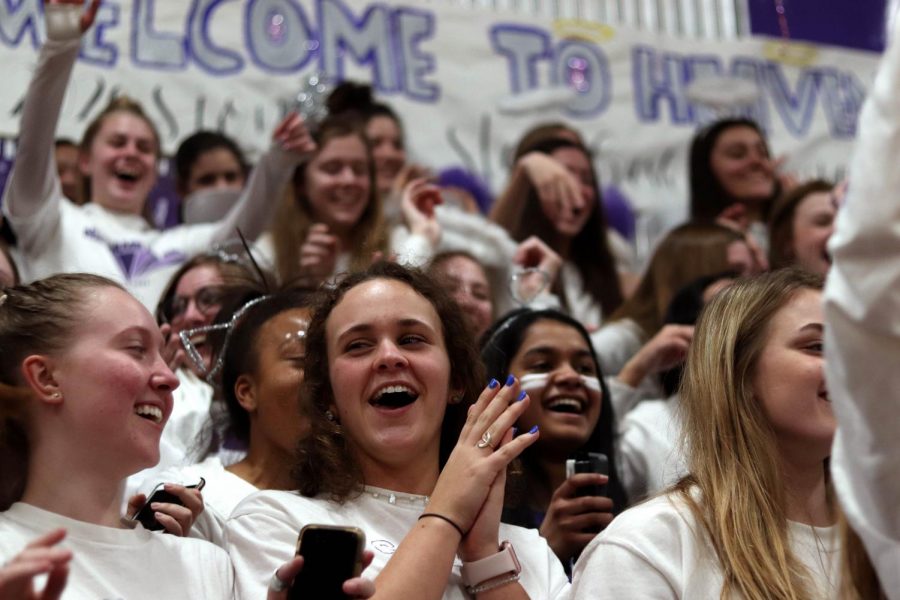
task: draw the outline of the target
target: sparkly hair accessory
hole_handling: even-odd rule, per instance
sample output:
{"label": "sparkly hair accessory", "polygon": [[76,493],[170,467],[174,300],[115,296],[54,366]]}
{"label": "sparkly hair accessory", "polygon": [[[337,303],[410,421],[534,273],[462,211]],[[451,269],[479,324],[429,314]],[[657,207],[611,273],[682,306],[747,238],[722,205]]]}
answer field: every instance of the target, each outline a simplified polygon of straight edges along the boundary
{"label": "sparkly hair accessory", "polygon": [[[197,370],[208,383],[212,384],[216,376],[222,368],[225,353],[234,325],[249,309],[263,301],[269,299],[272,295],[265,295],[252,299],[239,308],[227,322],[193,328],[179,332],[179,337],[184,348]],[[204,363],[202,356],[196,346],[197,337],[205,341],[209,333],[224,331],[225,336],[215,364],[208,369]]]}
{"label": "sparkly hair accessory", "polygon": [[328,115],[327,100],[334,87],[334,82],[322,73],[315,72],[308,75],[302,79],[300,89],[293,100],[293,109],[302,116],[305,122],[307,129],[313,132],[321,121]]}
{"label": "sparkly hair accessory", "polygon": [[[183,330],[178,335],[188,356],[201,375],[208,383],[213,384],[215,377],[221,369],[224,359],[225,352],[235,323],[251,308],[261,302],[270,298],[272,294],[266,294],[259,297],[252,299],[236,310],[228,322],[209,325]],[[268,288],[268,280],[252,253],[248,243],[241,230],[237,229],[240,246],[235,243],[231,243],[226,246],[215,246],[211,252],[224,262],[247,262],[242,258],[245,257],[256,272],[261,284]],[[225,336],[215,364],[208,369],[204,363],[203,359],[196,346],[196,341],[198,337],[205,341],[209,333],[224,330]]]}

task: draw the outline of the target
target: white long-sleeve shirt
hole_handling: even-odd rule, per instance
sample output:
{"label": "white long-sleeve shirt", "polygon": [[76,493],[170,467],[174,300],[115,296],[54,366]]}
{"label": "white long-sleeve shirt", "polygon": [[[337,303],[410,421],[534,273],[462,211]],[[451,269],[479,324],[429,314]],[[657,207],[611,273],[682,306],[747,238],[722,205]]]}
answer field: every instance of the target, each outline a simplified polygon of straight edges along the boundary
{"label": "white long-sleeve shirt", "polygon": [[889,598],[900,599],[900,438],[897,427],[900,422],[900,207],[900,46],[897,39],[900,26],[898,22],[859,120],[857,145],[851,165],[849,194],[837,217],[836,230],[830,242],[833,261],[825,292],[826,343],[826,382],[839,424],[832,452],[831,467],[835,487],[849,522],[862,539]]}
{"label": "white long-sleeve shirt", "polygon": [[[241,199],[222,221],[212,224],[182,226],[158,232],[139,215],[111,211],[95,203],[78,206],[68,201],[62,194],[54,158],[54,138],[64,96],[78,52],[80,38],[77,32],[64,31],[44,44],[24,101],[16,161],[5,191],[3,209],[18,237],[24,282],[39,279],[60,272],[89,272],[104,276],[120,283],[152,311],[168,280],[189,257],[207,250],[215,243],[236,237],[238,227],[248,239],[255,239],[268,225],[282,189],[301,158],[275,147],[263,155],[251,176]],[[59,5],[54,11],[81,11],[78,5]]]}

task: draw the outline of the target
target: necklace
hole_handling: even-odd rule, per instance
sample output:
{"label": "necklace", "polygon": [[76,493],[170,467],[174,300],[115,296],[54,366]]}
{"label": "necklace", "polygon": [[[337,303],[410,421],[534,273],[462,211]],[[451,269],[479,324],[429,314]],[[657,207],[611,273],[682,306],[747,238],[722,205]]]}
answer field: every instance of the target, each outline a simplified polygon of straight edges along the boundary
{"label": "necklace", "polygon": [[[835,586],[831,576],[833,567],[832,555],[833,551],[829,550],[818,534],[817,528],[811,524],[807,524],[812,534],[815,547],[815,551],[817,560],[821,569],[820,573],[824,579],[826,585],[833,589]],[[834,533],[833,528],[828,532],[829,542],[829,547],[833,547],[832,538]]]}
{"label": "necklace", "polygon": [[424,508],[427,504],[429,500],[429,496],[401,493],[371,486],[365,486],[364,490],[366,494],[377,500],[385,502],[392,505],[404,505]]}

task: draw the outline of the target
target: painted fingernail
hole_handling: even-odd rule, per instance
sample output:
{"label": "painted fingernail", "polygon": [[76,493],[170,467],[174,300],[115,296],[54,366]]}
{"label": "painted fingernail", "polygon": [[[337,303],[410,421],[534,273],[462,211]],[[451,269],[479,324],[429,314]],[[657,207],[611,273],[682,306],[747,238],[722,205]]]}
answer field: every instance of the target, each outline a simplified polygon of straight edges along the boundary
{"label": "painted fingernail", "polygon": [[537,433],[539,429],[538,425],[534,425],[529,431],[529,434],[532,434]]}
{"label": "painted fingernail", "polygon": [[516,437],[516,436],[518,432],[518,428],[514,426],[514,427],[510,428],[512,429],[512,437]]}
{"label": "painted fingernail", "polygon": [[510,386],[514,384],[515,382],[515,378],[513,375],[509,375],[507,379],[505,384],[506,386]]}
{"label": "painted fingernail", "polygon": [[496,389],[499,384],[499,383],[496,379],[492,378],[487,386],[491,389]]}
{"label": "painted fingernail", "polygon": [[527,392],[523,390],[522,390],[519,395],[517,399],[519,401],[520,401],[524,400],[527,395]]}

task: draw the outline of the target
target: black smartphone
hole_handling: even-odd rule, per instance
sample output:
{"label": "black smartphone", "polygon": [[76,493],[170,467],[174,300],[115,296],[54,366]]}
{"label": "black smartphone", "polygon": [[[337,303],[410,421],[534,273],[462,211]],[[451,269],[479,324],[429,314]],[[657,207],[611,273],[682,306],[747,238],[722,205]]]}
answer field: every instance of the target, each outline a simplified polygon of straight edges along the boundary
{"label": "black smartphone", "polygon": [[[576,455],[575,458],[568,459],[566,463],[566,472],[567,478],[577,473],[597,473],[605,475],[609,475],[609,463],[608,458],[605,454],[589,452]],[[607,496],[607,484],[593,485],[580,487],[577,496]]]}
{"label": "black smartphone", "polygon": [[[165,483],[161,483],[154,488],[147,500],[131,519],[141,523],[145,529],[152,531],[156,531],[164,529],[163,525],[159,523],[155,516],[155,511],[150,507],[154,503],[169,503],[183,505],[183,502],[176,496],[164,490]],[[197,484],[184,486],[189,489],[193,489],[202,490],[205,485],[205,479],[201,477]]]}
{"label": "black smartphone", "polygon": [[350,598],[342,592],[342,584],[348,579],[359,576],[362,571],[362,561],[365,538],[364,532],[356,527],[319,525],[311,524],[303,527],[299,534],[296,553],[304,558],[303,568],[296,578],[288,594],[289,600],[299,600],[313,598],[317,600],[343,600]]}

